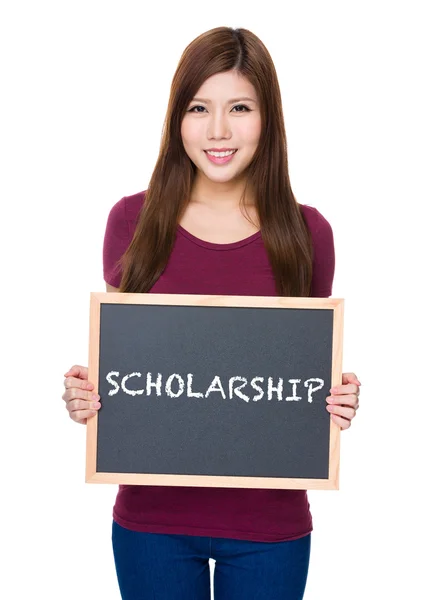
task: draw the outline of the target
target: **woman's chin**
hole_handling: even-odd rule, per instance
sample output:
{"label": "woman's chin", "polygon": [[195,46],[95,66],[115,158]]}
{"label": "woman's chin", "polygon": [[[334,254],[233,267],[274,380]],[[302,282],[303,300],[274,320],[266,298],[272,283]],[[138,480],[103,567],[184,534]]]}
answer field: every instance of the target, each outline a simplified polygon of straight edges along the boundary
{"label": "woman's chin", "polygon": [[197,168],[199,175],[209,180],[214,183],[225,183],[230,182],[234,180],[238,180],[242,174],[244,170],[235,168],[233,169],[215,167],[211,168],[201,168],[201,164]]}

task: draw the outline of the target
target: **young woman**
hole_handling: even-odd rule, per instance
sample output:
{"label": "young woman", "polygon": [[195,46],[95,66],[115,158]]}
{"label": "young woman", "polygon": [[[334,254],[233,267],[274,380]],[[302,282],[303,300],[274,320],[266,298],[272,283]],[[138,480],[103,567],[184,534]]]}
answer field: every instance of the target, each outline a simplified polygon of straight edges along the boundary
{"label": "young woman", "polygon": [[[327,297],[331,295],[335,259],[332,228],[317,209],[296,202],[289,180],[285,130],[280,91],[275,68],[265,45],[249,30],[220,27],[200,35],[185,49],[174,75],[159,156],[147,190],[118,200],[109,213],[104,243],[104,275],[108,291],[202,294]],[[155,598],[159,600],[210,600],[209,558],[215,559],[214,596],[216,600],[262,599],[267,600],[302,599],[308,571],[312,522],[306,491],[121,485],[114,506],[112,540],[117,573],[122,599]],[[83,424],[102,406],[84,366],[73,366],[66,374],[64,399],[71,418]],[[353,373],[345,373],[340,385],[327,400],[327,409],[341,429],[348,428],[357,411],[360,382]]]}

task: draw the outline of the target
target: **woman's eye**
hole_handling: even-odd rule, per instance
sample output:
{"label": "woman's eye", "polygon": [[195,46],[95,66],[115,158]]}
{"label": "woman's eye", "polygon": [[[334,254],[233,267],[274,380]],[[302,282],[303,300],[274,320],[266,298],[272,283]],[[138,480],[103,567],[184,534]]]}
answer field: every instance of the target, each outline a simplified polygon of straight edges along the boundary
{"label": "woman's eye", "polygon": [[[242,111],[244,110],[234,111],[237,112],[249,112],[250,110],[247,106],[243,105],[235,105],[232,110],[238,108],[243,108],[246,110]],[[194,109],[199,109],[201,108],[205,110],[205,107],[204,107],[200,105],[197,105],[193,107],[187,112],[194,112],[199,113],[203,111],[197,111]]]}
{"label": "woman's eye", "polygon": [[247,112],[251,110],[246,106],[244,105],[237,105],[234,107],[233,108],[241,107],[239,108],[244,108],[245,110],[246,111],[241,111],[241,110],[237,112]]}

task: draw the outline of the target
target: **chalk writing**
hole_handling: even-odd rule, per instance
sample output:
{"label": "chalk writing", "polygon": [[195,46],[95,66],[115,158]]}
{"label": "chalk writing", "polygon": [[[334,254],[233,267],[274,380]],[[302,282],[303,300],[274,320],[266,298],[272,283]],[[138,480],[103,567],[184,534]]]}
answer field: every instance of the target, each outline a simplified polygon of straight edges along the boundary
{"label": "chalk writing", "polygon": [[[146,378],[139,372],[132,372],[121,377],[119,371],[110,371],[106,376],[106,380],[113,387],[108,392],[108,396],[114,396],[121,390],[126,394],[131,396],[142,395],[151,396],[153,389],[156,396],[161,396],[163,392],[170,398],[177,398],[184,395],[190,398],[207,398],[212,394],[219,393],[223,399],[227,400],[227,392],[230,400],[236,397],[246,402],[262,400],[266,395],[268,402],[275,398],[279,401],[301,401],[305,395],[307,403],[312,403],[314,394],[324,386],[324,380],[316,377],[308,378],[303,383],[301,379],[294,378],[286,380],[292,389],[290,396],[285,388],[284,378],[279,377],[275,380],[271,377],[266,378],[258,376],[251,379],[241,376],[234,376],[229,378],[226,387],[218,375],[214,376],[205,392],[193,390],[193,374],[187,373],[186,379],[179,374],[170,374],[163,385],[163,375],[159,372],[156,377],[150,372],[146,373]],[[139,389],[133,389],[127,385],[133,377],[145,380],[145,385]],[[299,396],[297,388],[299,384],[305,388]],[[252,390],[258,392],[251,397]]]}

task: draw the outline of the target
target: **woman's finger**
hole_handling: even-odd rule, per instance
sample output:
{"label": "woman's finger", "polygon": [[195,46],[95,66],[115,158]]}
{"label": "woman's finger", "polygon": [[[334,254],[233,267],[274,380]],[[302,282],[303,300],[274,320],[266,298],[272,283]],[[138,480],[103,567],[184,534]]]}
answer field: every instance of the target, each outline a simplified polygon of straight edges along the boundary
{"label": "woman's finger", "polygon": [[345,384],[351,383],[355,383],[359,385],[362,385],[360,381],[358,379],[355,373],[342,373],[342,383]]}
{"label": "woman's finger", "polygon": [[70,412],[85,410],[93,410],[97,411],[101,407],[101,403],[96,401],[90,402],[78,399],[76,400],[72,400],[67,403],[67,410]]}
{"label": "woman's finger", "polygon": [[88,418],[91,418],[97,414],[97,411],[93,410],[81,410],[79,411],[74,411],[69,413],[70,418],[76,422],[85,424]]}
{"label": "woman's finger", "polygon": [[71,377],[66,377],[63,384],[66,389],[74,387],[84,389],[94,389],[94,385],[90,382],[87,380],[83,380],[76,377],[70,376]]}
{"label": "woman's finger", "polygon": [[330,392],[334,395],[342,395],[353,394],[358,395],[360,392],[360,387],[355,384],[347,384],[345,385],[341,385],[331,388]]}
{"label": "woman's finger", "polygon": [[354,408],[347,406],[341,406],[333,405],[329,404],[326,408],[332,415],[336,415],[350,420],[353,419],[356,414],[356,410]]}
{"label": "woman's finger", "polygon": [[334,423],[340,426],[341,429],[344,430],[350,428],[351,424],[351,420],[341,417],[337,415],[331,415],[331,418]]}
{"label": "woman's finger", "polygon": [[326,398],[327,403],[331,405],[346,405],[356,409],[359,403],[358,395],[354,394],[350,394],[348,395],[334,396],[330,396]]}
{"label": "woman's finger", "polygon": [[87,401],[97,401],[100,399],[99,395],[94,393],[93,391],[89,391],[74,387],[66,389],[61,398],[67,403],[73,400],[79,399]]}
{"label": "woman's finger", "polygon": [[64,377],[75,377],[79,379],[86,380],[88,379],[88,368],[84,366],[78,365],[73,365],[64,375]]}

